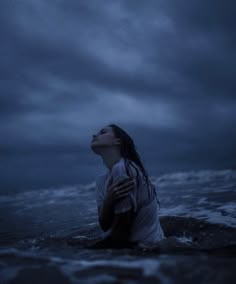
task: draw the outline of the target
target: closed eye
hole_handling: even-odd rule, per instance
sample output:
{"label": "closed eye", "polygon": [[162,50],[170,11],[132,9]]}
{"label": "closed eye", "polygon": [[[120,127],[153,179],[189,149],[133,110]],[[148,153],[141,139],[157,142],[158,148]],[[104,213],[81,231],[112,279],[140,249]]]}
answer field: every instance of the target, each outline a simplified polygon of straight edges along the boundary
{"label": "closed eye", "polygon": [[98,134],[97,135],[105,133],[105,131],[101,130],[103,131],[98,132]]}

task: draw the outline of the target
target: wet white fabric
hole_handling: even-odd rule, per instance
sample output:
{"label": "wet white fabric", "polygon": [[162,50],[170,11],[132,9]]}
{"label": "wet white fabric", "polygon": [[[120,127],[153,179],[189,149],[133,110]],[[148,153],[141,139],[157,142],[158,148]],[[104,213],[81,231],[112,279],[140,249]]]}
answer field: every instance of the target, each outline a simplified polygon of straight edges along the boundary
{"label": "wet white fabric", "polygon": [[[159,205],[156,199],[154,184],[149,190],[146,184],[142,173],[134,162],[129,160],[127,165],[130,176],[135,177],[135,185],[134,189],[130,191],[128,195],[117,201],[114,207],[114,213],[117,214],[127,211],[131,209],[135,212],[135,216],[131,230],[130,241],[136,241],[148,245],[154,245],[165,237],[159,219]],[[107,171],[107,173],[98,177],[96,181],[96,193],[97,207],[102,206],[105,196],[108,184],[110,185],[129,177],[125,165],[125,161],[122,157],[112,168],[111,171]],[[111,233],[111,229],[103,235],[107,236]],[[139,178],[137,173],[137,172],[139,173]]]}

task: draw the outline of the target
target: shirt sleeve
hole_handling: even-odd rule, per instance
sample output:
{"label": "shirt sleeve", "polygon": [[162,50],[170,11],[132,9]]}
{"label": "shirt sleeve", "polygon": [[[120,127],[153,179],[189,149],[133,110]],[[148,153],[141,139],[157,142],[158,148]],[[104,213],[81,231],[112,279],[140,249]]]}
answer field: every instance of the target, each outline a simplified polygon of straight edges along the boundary
{"label": "shirt sleeve", "polygon": [[[114,206],[114,213],[116,214],[123,213],[133,208],[134,212],[137,210],[137,201],[136,203],[137,188],[136,179],[134,180],[135,184],[134,189],[133,189],[124,197],[116,201],[115,205]],[[126,172],[125,165],[123,162],[114,166],[112,170],[113,183],[115,183],[125,179],[125,178],[129,177],[127,173]],[[135,176],[135,175],[133,171],[131,169],[132,174],[131,174],[134,178]]]}

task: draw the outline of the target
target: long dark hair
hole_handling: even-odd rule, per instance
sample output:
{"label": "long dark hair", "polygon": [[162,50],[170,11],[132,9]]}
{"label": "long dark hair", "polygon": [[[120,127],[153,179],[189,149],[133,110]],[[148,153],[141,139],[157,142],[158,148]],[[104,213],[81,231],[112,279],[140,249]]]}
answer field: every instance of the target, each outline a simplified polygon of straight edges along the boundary
{"label": "long dark hair", "polygon": [[[155,189],[149,178],[148,174],[144,167],[139,155],[136,149],[136,147],[131,136],[121,128],[115,124],[110,124],[109,127],[112,127],[112,129],[116,138],[120,139],[121,142],[120,147],[120,152],[125,161],[125,165],[128,176],[131,176],[129,170],[129,165],[133,166],[137,173],[137,182],[139,186],[139,177],[138,179],[139,174],[137,169],[136,168],[133,164],[129,163],[129,160],[133,162],[138,166],[144,177],[146,182],[146,184],[149,190],[149,197],[150,195],[150,186],[154,191],[155,196],[156,194],[156,190]],[[156,195],[156,198],[159,205],[160,207],[160,203]]]}

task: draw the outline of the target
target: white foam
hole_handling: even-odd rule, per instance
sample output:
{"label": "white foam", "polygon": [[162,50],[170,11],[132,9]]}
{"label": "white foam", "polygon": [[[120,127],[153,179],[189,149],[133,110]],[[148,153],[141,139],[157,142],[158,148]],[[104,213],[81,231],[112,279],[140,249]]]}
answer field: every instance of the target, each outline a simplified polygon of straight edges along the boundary
{"label": "white foam", "polygon": [[[136,257],[128,259],[124,254],[124,258],[120,257],[120,259],[111,259],[85,260],[80,260],[67,258],[63,258],[56,256],[46,256],[39,252],[35,253],[30,251],[23,251],[13,248],[6,248],[4,249],[0,249],[0,254],[1,256],[9,254],[13,255],[16,257],[21,257],[39,260],[47,260],[53,264],[56,264],[57,266],[65,276],[67,276],[72,283],[78,283],[78,278],[74,273],[85,270],[89,268],[95,268],[99,267],[104,268],[104,273],[102,273],[93,277],[87,277],[92,283],[101,282],[101,280],[108,281],[115,280],[115,278],[107,272],[111,267],[116,268],[121,268],[125,270],[130,269],[141,269],[144,277],[154,276],[158,276],[162,283],[169,283],[168,279],[160,270],[161,258],[165,258],[165,256],[160,256],[156,259],[137,259]],[[0,276],[7,281],[13,279],[16,275],[20,269],[27,267],[29,266],[23,263],[21,266],[11,267],[10,269],[4,268],[1,273]]]}
{"label": "white foam", "polygon": [[[109,268],[113,267],[114,268],[121,268],[125,270],[130,269],[141,269],[142,271],[143,277],[158,276],[162,283],[169,283],[169,279],[160,271],[160,260],[156,259],[128,260],[115,260],[92,260],[88,261],[82,260],[74,260],[70,263],[62,264],[60,267],[62,272],[69,278],[72,283],[77,283],[78,279],[73,276],[76,271],[82,271],[89,268],[96,268],[100,267],[106,271],[108,271],[101,275],[97,275],[92,278],[93,281],[87,283],[100,283],[101,277],[107,278],[105,277],[109,276],[110,278],[109,272]],[[88,280],[92,280],[89,277]],[[79,283],[85,283],[84,281]]]}
{"label": "white foam", "polygon": [[227,213],[230,214],[232,214],[235,218],[236,216],[236,202],[229,202],[229,203],[219,206],[218,209],[223,210]]}
{"label": "white foam", "polygon": [[[212,210],[205,208],[197,208],[188,206],[180,205],[179,205],[175,207],[167,208],[163,208],[161,213],[160,216],[173,216],[190,217],[195,218],[199,220],[204,220],[210,223],[215,224],[220,224],[225,225],[229,227],[236,227],[236,220],[235,216],[236,208],[236,204],[232,203],[228,205],[222,205],[217,203],[213,203],[216,204],[220,205]],[[222,214],[221,210],[223,210],[228,214]],[[233,213],[233,216],[228,215]]]}
{"label": "white foam", "polygon": [[185,232],[184,235],[180,237],[176,237],[177,240],[182,243],[187,244],[192,244],[193,239],[192,238],[191,236],[185,236]]}
{"label": "white foam", "polygon": [[163,208],[160,215],[175,216],[180,216],[184,215],[185,216],[190,214],[190,211],[189,211],[187,206],[181,204],[174,207],[164,208]]}
{"label": "white foam", "polygon": [[209,223],[218,224],[222,224],[231,227],[236,227],[236,218],[232,217],[228,215],[222,215],[222,212],[212,211],[208,209],[206,209],[202,208],[197,211],[191,212],[191,216],[195,218],[205,220],[209,222]]}
{"label": "white foam", "polygon": [[207,204],[209,204],[209,202],[206,197],[201,197],[203,198],[200,198],[197,202],[198,205]]}
{"label": "white foam", "polygon": [[155,177],[152,177],[153,181],[156,185],[176,184],[195,183],[201,183],[219,180],[225,180],[236,179],[236,170],[227,169],[225,170],[204,170],[196,171],[180,172],[168,174],[165,174],[155,179]]}

